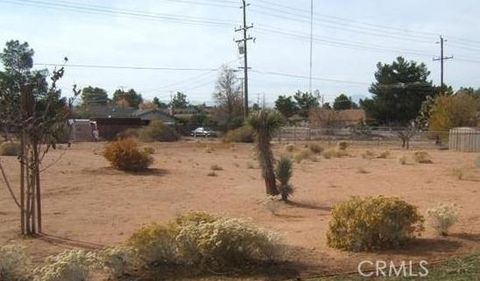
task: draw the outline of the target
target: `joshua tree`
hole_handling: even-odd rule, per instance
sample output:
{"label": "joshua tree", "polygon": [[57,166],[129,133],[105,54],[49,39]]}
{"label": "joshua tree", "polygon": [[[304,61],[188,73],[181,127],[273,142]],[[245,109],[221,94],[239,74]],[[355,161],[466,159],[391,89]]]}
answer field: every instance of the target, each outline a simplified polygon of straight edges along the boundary
{"label": "joshua tree", "polygon": [[252,113],[247,122],[253,129],[255,133],[257,147],[257,151],[259,158],[260,165],[262,170],[262,175],[265,181],[266,187],[266,193],[269,195],[278,195],[279,192],[276,186],[276,181],[274,169],[274,161],[270,143],[274,133],[284,124],[283,120],[280,114],[274,111],[268,110],[263,110]]}
{"label": "joshua tree", "polygon": [[292,176],[293,171],[292,168],[293,163],[291,159],[287,157],[282,157],[277,163],[275,172],[278,180],[279,185],[278,186],[278,190],[280,193],[283,201],[288,201],[290,195],[293,194],[293,186],[289,183]]}

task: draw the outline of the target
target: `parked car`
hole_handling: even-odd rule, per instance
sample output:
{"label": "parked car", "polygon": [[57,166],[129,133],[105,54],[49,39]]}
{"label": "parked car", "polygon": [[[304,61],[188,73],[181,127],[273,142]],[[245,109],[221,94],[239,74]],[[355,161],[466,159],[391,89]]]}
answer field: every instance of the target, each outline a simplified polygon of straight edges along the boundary
{"label": "parked car", "polygon": [[191,135],[194,137],[216,137],[217,135],[217,133],[209,128],[199,127],[192,131]]}

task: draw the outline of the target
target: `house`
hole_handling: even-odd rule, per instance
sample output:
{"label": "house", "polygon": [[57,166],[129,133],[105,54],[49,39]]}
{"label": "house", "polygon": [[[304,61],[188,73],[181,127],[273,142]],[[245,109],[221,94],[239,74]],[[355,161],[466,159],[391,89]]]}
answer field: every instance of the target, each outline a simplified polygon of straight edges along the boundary
{"label": "house", "polygon": [[142,120],[147,121],[159,120],[163,122],[165,124],[170,126],[175,125],[175,118],[169,114],[159,109],[147,109],[149,110],[138,109],[132,113],[132,117],[139,118]]}

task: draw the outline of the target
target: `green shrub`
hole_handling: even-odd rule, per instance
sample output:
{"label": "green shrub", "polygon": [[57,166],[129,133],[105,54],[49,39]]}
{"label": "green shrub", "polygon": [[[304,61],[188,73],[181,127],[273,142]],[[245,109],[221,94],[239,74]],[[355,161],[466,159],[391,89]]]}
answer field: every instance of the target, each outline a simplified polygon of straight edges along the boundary
{"label": "green shrub", "polygon": [[146,170],[153,162],[153,158],[146,152],[139,149],[137,144],[134,140],[130,139],[125,139],[111,142],[106,145],[103,155],[111,164],[115,168],[120,170],[131,171],[139,171]]}
{"label": "green shrub", "polygon": [[380,197],[368,197],[364,199],[356,197],[337,205],[332,212],[332,220],[329,224],[329,229],[327,235],[327,244],[331,247],[351,251],[362,251],[397,248],[402,246],[415,238],[416,234],[420,234],[423,229],[424,218],[418,212],[417,207],[411,205],[397,198]]}
{"label": "green shrub", "polygon": [[324,148],[318,144],[314,143],[312,143],[308,145],[308,148],[315,154],[319,154],[323,152],[324,150]]}
{"label": "green shrub", "polygon": [[138,132],[139,139],[145,142],[152,142],[156,141],[163,142],[171,142],[176,141],[180,138],[176,131],[172,128],[166,125],[162,122],[158,120],[152,120],[148,126],[141,128]]}
{"label": "green shrub", "polygon": [[277,163],[275,168],[275,172],[278,182],[279,182],[278,187],[282,200],[287,201],[294,191],[293,186],[289,183],[293,173],[293,163],[291,159],[287,157],[282,157]]}
{"label": "green shrub", "polygon": [[249,126],[243,126],[236,129],[228,131],[225,135],[223,139],[224,142],[229,142],[248,143],[253,143],[254,141],[254,134],[253,129]]}
{"label": "green shrub", "polygon": [[83,281],[88,280],[92,269],[100,267],[100,263],[96,255],[90,252],[87,252],[83,250],[68,250],[56,256],[53,256],[46,259],[46,264],[43,266],[35,269],[34,274],[35,276],[34,281]]}
{"label": "green shrub", "polygon": [[20,152],[20,146],[18,143],[10,142],[5,142],[1,144],[0,145],[0,156],[18,156]]}
{"label": "green shrub", "polygon": [[426,152],[420,151],[414,153],[414,160],[418,163],[425,164],[429,164],[433,163],[431,156]]}
{"label": "green shrub", "polygon": [[3,246],[0,246],[0,280],[11,281],[24,281],[28,280],[31,273],[31,262],[21,247],[14,245],[7,245]]}

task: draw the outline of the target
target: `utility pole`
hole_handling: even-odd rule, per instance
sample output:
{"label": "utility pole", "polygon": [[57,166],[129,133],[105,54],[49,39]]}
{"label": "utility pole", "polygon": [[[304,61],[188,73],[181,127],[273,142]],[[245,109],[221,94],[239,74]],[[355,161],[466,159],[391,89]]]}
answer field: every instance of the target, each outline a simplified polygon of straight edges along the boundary
{"label": "utility pole", "polygon": [[448,41],[444,39],[443,36],[440,36],[440,41],[435,43],[440,44],[441,49],[440,56],[439,58],[434,58],[433,61],[440,61],[441,67],[441,83],[440,89],[441,87],[441,93],[443,93],[444,89],[444,61],[446,60],[453,59],[453,56],[445,57],[444,54],[444,42],[446,42]]}
{"label": "utility pole", "polygon": [[244,64],[244,82],[243,86],[244,98],[244,118],[247,118],[249,113],[248,104],[248,53],[247,42],[254,39],[247,34],[248,29],[253,28],[253,25],[247,26],[246,9],[250,4],[246,4],[246,0],[242,0],[243,20],[243,27],[236,29],[235,28],[235,32],[243,31],[243,39],[237,40],[236,39],[236,43],[243,44]]}
{"label": "utility pole", "polygon": [[310,33],[310,62],[309,67],[310,65],[309,74],[309,92],[312,93],[312,78],[313,60],[313,11],[314,7],[313,4],[313,0],[311,0],[311,14]]}

